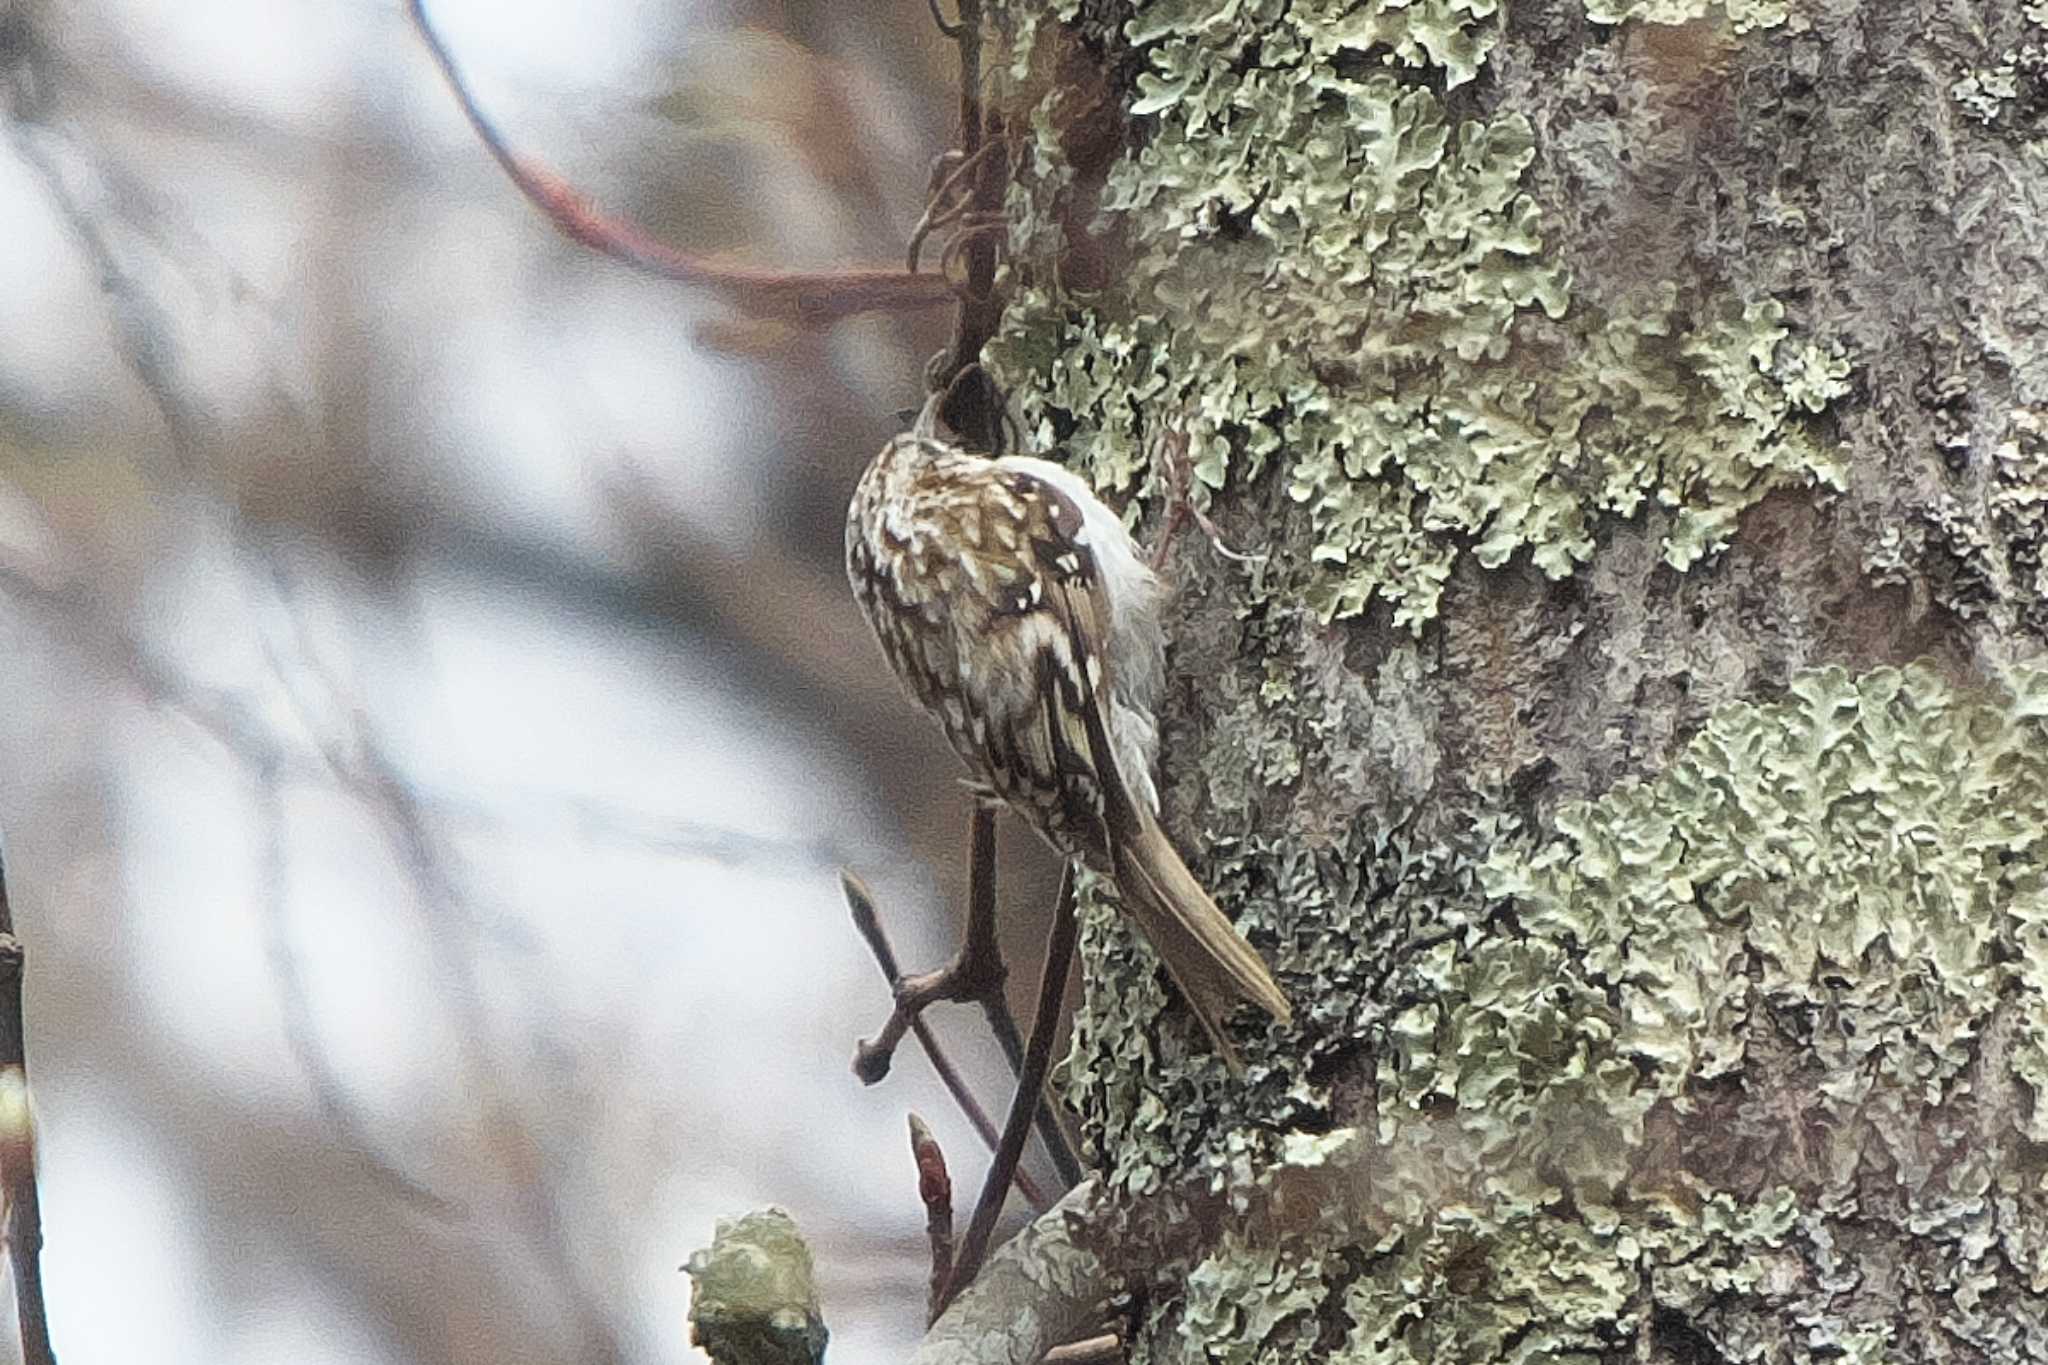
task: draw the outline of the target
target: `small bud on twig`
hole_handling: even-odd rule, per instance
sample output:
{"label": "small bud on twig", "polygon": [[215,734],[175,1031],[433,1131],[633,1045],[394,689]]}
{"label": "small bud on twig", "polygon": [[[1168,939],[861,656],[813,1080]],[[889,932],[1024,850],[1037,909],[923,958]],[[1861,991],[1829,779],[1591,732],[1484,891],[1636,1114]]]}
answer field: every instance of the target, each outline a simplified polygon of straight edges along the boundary
{"label": "small bud on twig", "polygon": [[951,1181],[943,1153],[930,1129],[916,1113],[908,1116],[913,1155],[919,1175],[919,1194],[927,1213],[927,1232],[931,1260],[927,1325],[936,1320],[943,1306],[945,1290],[953,1265],[953,1213]]}

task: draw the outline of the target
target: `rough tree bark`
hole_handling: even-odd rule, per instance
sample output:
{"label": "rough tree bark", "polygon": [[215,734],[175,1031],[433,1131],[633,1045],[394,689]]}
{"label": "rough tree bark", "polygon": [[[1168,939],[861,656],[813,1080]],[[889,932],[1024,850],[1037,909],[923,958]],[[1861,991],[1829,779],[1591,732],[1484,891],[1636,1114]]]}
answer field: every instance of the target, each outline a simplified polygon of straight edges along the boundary
{"label": "rough tree bark", "polygon": [[[1196,499],[1250,564],[1223,557],[1191,523],[1169,551],[1177,599],[1166,771],[1170,827],[1298,1001],[1299,1027],[1246,1034],[1252,1077],[1233,1083],[1113,916],[1089,915],[1085,998],[1064,1077],[1112,1190],[1141,1197],[1108,1241],[1141,1265],[1136,1360],[2048,1360],[2048,680],[2034,667],[2048,622],[2048,5],[2008,0],[1231,0],[1038,4],[995,4],[989,97],[1011,147],[1007,313],[990,358],[1025,410],[1026,441],[1058,449],[1158,535],[1183,436]],[[1303,1214],[1237,1219],[1231,1194],[1343,1150],[1351,1189]]]}

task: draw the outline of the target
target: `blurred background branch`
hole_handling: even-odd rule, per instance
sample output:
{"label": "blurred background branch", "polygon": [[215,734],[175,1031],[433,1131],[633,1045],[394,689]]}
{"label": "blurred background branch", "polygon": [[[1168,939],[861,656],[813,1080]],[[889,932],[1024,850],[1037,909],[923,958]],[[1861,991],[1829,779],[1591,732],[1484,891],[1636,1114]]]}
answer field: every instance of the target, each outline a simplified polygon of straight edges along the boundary
{"label": "blurred background branch", "polygon": [[[679,1256],[720,1213],[773,1197],[804,1215],[846,1363],[900,1358],[920,1333],[929,1268],[924,1208],[896,1181],[906,1105],[958,1151],[974,1137],[921,1066],[868,1093],[845,1076],[846,1047],[883,996],[838,898],[837,867],[856,865],[886,899],[909,961],[937,960],[967,887],[953,762],[897,693],[855,617],[838,565],[845,494],[944,338],[952,287],[934,273],[868,296],[918,311],[850,317],[804,292],[679,291],[585,251],[509,196],[399,8],[100,2],[0,6],[8,120],[0,204],[0,556],[3,820],[22,938],[36,948],[35,1033],[51,1329],[69,1365],[112,1360],[501,1362],[678,1358]],[[463,98],[521,130],[519,157],[575,223],[597,202],[692,260],[786,262],[789,280],[845,280],[839,262],[899,259],[956,108],[955,53],[916,3],[850,17],[831,6],[747,4],[699,13],[633,0],[579,14],[445,0],[435,34],[463,57]],[[1036,960],[1051,862],[1023,846],[1006,869],[1005,948]],[[1004,1058],[979,1027],[945,1022],[950,1054],[977,1093],[1006,1094]]]}
{"label": "blurred background branch", "polygon": [[8,899],[4,862],[0,862],[0,1183],[6,1203],[6,1244],[14,1285],[19,1346],[24,1365],[54,1365],[44,1294],[41,1264],[43,1234],[37,1183],[35,1126],[28,1084],[23,1008],[25,949],[15,934],[12,909]]}
{"label": "blurred background branch", "polygon": [[629,223],[601,214],[589,200],[549,170],[519,157],[474,99],[451,52],[429,17],[425,0],[408,0],[407,11],[473,130],[516,187],[570,239],[652,275],[717,291],[750,315],[781,318],[807,326],[825,326],[861,312],[915,310],[950,303],[953,291],[944,279],[881,267],[803,273],[723,261],[675,248]]}

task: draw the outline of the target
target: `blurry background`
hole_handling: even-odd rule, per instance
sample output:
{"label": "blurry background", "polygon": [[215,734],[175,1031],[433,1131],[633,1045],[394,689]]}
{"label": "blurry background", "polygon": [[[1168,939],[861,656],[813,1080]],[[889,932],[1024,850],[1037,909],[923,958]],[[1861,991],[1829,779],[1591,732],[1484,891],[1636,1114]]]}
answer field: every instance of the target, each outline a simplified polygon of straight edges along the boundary
{"label": "blurry background", "polygon": [[[945,310],[794,335],[732,318],[715,299],[633,273],[561,239],[489,161],[393,0],[0,0],[0,74],[9,104],[0,180],[0,814],[27,978],[52,1330],[64,1362],[527,1362],[687,1360],[683,1262],[721,1215],[779,1202],[811,1236],[840,1365],[889,1359],[921,1333],[926,1258],[903,1114],[921,1110],[952,1156],[963,1218],[986,1157],[911,1044],[873,1091],[847,1072],[853,1042],[880,1026],[887,994],[839,899],[842,863],[870,878],[909,966],[935,965],[954,937],[966,803],[935,733],[896,694],[839,571],[844,500],[949,328]],[[876,5],[442,0],[431,7],[480,97],[520,151],[677,244],[793,267],[896,261],[953,124],[953,60],[919,0]],[[1030,988],[1046,860],[1004,825],[1014,996]],[[976,1011],[933,1016],[993,1110],[1008,1094]]]}

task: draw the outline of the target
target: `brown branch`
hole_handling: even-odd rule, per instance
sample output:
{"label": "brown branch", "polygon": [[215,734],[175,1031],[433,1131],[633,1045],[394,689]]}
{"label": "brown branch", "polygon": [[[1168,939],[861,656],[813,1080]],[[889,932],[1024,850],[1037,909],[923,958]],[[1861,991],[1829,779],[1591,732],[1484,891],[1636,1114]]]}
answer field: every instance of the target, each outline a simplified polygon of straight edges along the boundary
{"label": "brown branch", "polygon": [[[996,930],[996,810],[988,802],[976,801],[970,819],[969,910],[961,947],[948,965],[928,973],[894,978],[895,1000],[890,1017],[875,1039],[858,1042],[853,1070],[865,1084],[874,1085],[887,1075],[895,1050],[907,1030],[926,1008],[940,1001],[978,1003],[1015,1076],[1021,1074],[1025,1047],[1005,989],[1008,974]],[[1080,1164],[1055,1102],[1042,1095],[1036,1126],[1065,1187],[1070,1188],[1082,1179]],[[856,922],[872,948],[876,944],[867,924],[879,932],[879,916],[865,922],[856,910]]]}
{"label": "brown branch", "polygon": [[[994,869],[996,853],[995,810],[986,804],[977,801],[970,828],[970,900],[967,941],[962,954],[981,952],[996,963],[995,985],[978,996],[986,1019],[1008,1061],[1013,1075],[1021,1077],[1025,1053],[1024,1042],[1003,986],[1008,971],[1002,964],[994,927],[996,892]],[[1036,1120],[1042,1142],[1067,1189],[1079,1184],[1083,1174],[1057,1105],[1042,1092]]]}
{"label": "brown branch", "polygon": [[[974,210],[973,199],[960,197],[962,182],[978,168],[992,144],[986,144],[970,156],[941,158],[934,168],[933,183],[928,192],[926,208],[912,231],[906,251],[906,270],[918,271],[922,245],[932,231],[947,225]],[[937,172],[949,160],[955,162],[943,178]]]}
{"label": "brown branch", "polygon": [[1124,1345],[1117,1333],[1104,1333],[1054,1348],[1043,1357],[1044,1365],[1114,1365],[1124,1359]]}
{"label": "brown branch", "polygon": [[[992,287],[988,282],[976,283],[981,275],[973,263],[978,253],[977,247],[1007,232],[1007,220],[978,211],[961,214],[962,225],[949,239],[941,254],[939,273],[949,280],[964,276],[964,281],[959,287],[963,295],[963,312],[973,311],[973,307],[992,305]],[[961,264],[963,259],[969,263],[963,268]]]}
{"label": "brown branch", "polygon": [[[4,1175],[7,1209],[6,1238],[13,1270],[23,1365],[55,1365],[49,1334],[40,1265],[43,1240],[35,1166],[35,1141],[30,1113],[24,1103],[12,1118]],[[4,865],[0,865],[0,1074],[15,1079],[24,1093],[27,1085],[23,1009],[24,948],[15,935],[5,883]]]}
{"label": "brown branch", "polygon": [[[960,51],[960,149],[969,162],[979,159],[980,168],[973,186],[973,206],[976,212],[999,217],[1009,173],[1008,159],[999,145],[993,155],[982,157],[985,146],[994,146],[1001,124],[986,111],[982,91],[982,0],[959,0],[955,39]],[[984,235],[977,235],[967,247],[965,279],[952,344],[949,369],[942,377],[948,384],[964,367],[977,362],[999,323],[1002,307],[993,290],[998,246]]]}
{"label": "brown branch", "polygon": [[939,6],[938,0],[927,0],[928,8],[934,22],[941,34],[950,39],[957,39],[961,30],[961,24],[946,20]]}
{"label": "brown branch", "polygon": [[[1000,1135],[927,1024],[919,1016],[910,1015],[906,1024],[926,1053],[934,1069],[964,1115],[993,1153],[999,1148]],[[858,877],[842,870],[842,889],[856,926],[892,986],[902,980],[898,960],[875,909],[872,894]],[[1019,1169],[1016,1178],[1018,1188],[1034,1206],[1042,1208],[1049,1202],[1033,1180]]]}
{"label": "brown branch", "polygon": [[931,1264],[928,1292],[927,1327],[937,1320],[943,1306],[943,1296],[954,1259],[952,1185],[943,1152],[929,1128],[917,1114],[911,1113],[908,1118],[912,1149],[919,1176],[919,1194],[927,1212],[927,1234]]}
{"label": "brown branch", "polygon": [[946,1292],[948,1302],[970,1283],[978,1271],[1004,1203],[1045,1084],[1062,1001],[1078,935],[1073,868],[1070,864],[1062,878],[1032,1028],[1019,1081],[996,1154],[953,1268]]}
{"label": "brown branch", "polygon": [[474,132],[519,191],[568,238],[644,273],[718,291],[754,316],[779,318],[816,328],[859,313],[875,311],[904,312],[951,304],[955,291],[945,278],[877,266],[810,272],[741,264],[683,251],[657,239],[634,224],[603,214],[583,195],[546,168],[514,152],[501,131],[481,109],[448,48],[427,14],[425,0],[407,0],[408,15]]}

